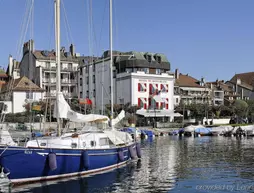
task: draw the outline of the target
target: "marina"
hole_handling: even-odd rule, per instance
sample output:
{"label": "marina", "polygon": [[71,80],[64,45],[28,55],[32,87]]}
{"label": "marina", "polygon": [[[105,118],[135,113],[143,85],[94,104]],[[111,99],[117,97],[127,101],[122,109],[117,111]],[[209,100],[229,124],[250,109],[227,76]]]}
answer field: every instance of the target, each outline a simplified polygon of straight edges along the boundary
{"label": "marina", "polygon": [[142,156],[141,160],[132,161],[122,168],[93,176],[89,176],[84,178],[71,178],[67,180],[62,180],[28,185],[9,189],[5,186],[1,187],[1,191],[18,192],[29,192],[38,193],[42,192],[46,193],[69,192],[81,193],[126,192],[197,192],[234,192],[249,193],[253,192],[254,185],[253,183],[254,163],[252,154],[253,150],[253,138],[244,138],[240,139],[234,138],[225,138],[221,136],[215,137],[211,137],[207,136],[198,138],[188,137],[167,136],[158,138],[143,140],[141,144]]}

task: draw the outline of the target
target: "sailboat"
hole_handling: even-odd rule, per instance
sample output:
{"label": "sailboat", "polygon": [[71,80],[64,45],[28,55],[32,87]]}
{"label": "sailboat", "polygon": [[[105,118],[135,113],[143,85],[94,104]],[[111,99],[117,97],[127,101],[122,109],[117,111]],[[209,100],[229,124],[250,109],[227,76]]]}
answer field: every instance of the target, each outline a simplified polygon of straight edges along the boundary
{"label": "sailboat", "polygon": [[[57,94],[54,113],[58,121],[58,136],[53,136],[41,137],[27,142],[24,147],[3,145],[0,146],[0,164],[2,173],[1,176],[7,176],[12,184],[18,184],[63,178],[74,176],[78,176],[97,173],[122,166],[130,160],[141,156],[140,145],[133,140],[130,134],[118,131],[113,128],[113,117],[110,118],[111,124],[111,129],[105,130],[101,130],[91,125],[86,126],[80,131],[74,133],[68,132],[63,134],[60,127],[61,123],[61,118],[66,118],[71,121],[89,123],[99,121],[109,121],[109,117],[94,114],[84,115],[73,111],[65,100],[60,90],[60,29],[60,0],[55,0],[55,18],[56,28],[55,32],[56,36],[56,52],[57,74]],[[112,54],[112,0],[110,0],[110,46]],[[113,103],[113,92],[111,92],[111,103]],[[112,55],[111,53],[111,75],[112,73]],[[111,112],[113,115],[113,104],[111,104]],[[114,84],[111,78],[111,86]]]}

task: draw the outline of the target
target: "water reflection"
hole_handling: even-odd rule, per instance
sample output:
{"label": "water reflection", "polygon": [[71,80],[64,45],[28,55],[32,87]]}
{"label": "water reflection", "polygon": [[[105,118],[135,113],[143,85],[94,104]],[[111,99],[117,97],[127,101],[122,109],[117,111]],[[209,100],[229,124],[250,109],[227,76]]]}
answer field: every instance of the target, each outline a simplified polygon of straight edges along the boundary
{"label": "water reflection", "polygon": [[[136,160],[130,163],[126,166],[110,172],[84,178],[80,178],[63,181],[33,185],[11,189],[10,192],[57,193],[63,193],[68,192],[77,193],[118,192],[116,193],[137,192],[216,192],[227,192],[230,188],[231,193],[235,191],[239,192],[239,188],[242,188],[240,192],[254,192],[254,166],[253,147],[254,139],[241,138],[243,139],[216,137],[199,137],[201,138],[185,137],[179,138],[174,136],[155,138],[153,141],[149,140],[142,142],[142,160]],[[216,191],[213,189],[216,185]]]}

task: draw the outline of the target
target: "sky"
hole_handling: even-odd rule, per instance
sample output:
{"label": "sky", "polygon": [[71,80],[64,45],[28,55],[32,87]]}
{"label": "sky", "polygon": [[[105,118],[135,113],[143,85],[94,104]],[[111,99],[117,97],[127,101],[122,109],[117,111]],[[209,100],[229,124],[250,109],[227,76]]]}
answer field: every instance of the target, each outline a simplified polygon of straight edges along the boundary
{"label": "sky", "polygon": [[[238,0],[113,0],[113,49],[121,51],[137,51],[161,53],[166,55],[171,64],[171,72],[178,68],[181,73],[190,75],[198,79],[203,77],[208,81],[213,81],[217,79],[230,80],[235,73],[249,72],[253,71],[254,57],[254,0],[246,0],[242,1]],[[20,59],[22,51],[22,44],[29,39],[35,39],[35,49],[44,50],[50,50],[54,48],[54,28],[53,23],[54,15],[53,0],[35,0],[34,5],[33,14],[31,14],[32,21],[27,26],[27,33],[25,33],[26,25],[21,25],[26,11],[26,7],[30,6],[32,0],[0,0],[0,66],[5,67],[8,63],[8,57],[10,54],[15,58]],[[63,1],[61,23],[61,45],[67,48],[72,42],[76,47],[76,51],[82,55],[102,55],[103,50],[109,49],[109,29],[108,25],[109,5],[109,0],[62,0]],[[93,18],[92,25],[89,25],[89,16]],[[92,5],[88,6],[90,1]]]}

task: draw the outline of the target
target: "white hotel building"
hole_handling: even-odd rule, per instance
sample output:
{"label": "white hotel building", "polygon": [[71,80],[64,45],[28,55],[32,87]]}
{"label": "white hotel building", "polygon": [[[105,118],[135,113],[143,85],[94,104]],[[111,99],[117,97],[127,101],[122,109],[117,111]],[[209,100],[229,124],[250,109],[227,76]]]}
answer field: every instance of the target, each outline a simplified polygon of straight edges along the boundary
{"label": "white hotel building", "polygon": [[[152,53],[138,52],[116,52],[115,50],[113,59],[114,97],[114,104],[125,104],[129,103],[132,105],[136,105],[140,108],[136,113],[145,117],[168,117],[171,121],[174,117],[174,74],[170,73],[170,64],[165,55]],[[92,100],[98,110],[102,110],[106,104],[110,104],[110,94],[111,90],[110,83],[110,52],[106,51],[100,59],[98,59],[92,63],[85,62],[80,66],[79,81],[79,98],[88,98]],[[157,92],[160,95],[153,95]]]}

